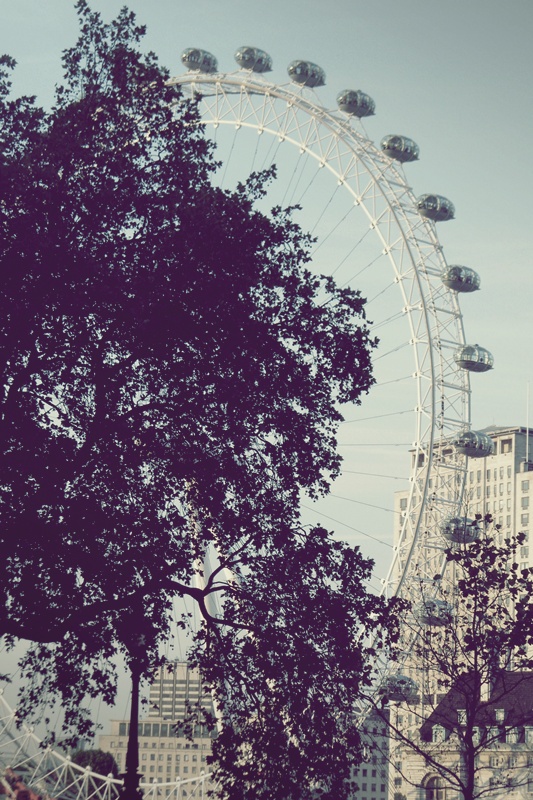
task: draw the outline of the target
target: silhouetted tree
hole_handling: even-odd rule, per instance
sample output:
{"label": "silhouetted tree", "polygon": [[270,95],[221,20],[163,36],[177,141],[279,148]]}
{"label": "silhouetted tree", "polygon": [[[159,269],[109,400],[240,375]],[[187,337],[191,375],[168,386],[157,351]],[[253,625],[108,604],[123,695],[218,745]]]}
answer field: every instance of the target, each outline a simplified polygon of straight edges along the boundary
{"label": "silhouetted tree", "polygon": [[72,754],[71,759],[75,764],[84,767],[89,767],[92,771],[104,776],[111,774],[115,777],[118,775],[118,767],[113,756],[109,753],[105,752],[100,749],[79,749]]}
{"label": "silhouetted tree", "polygon": [[[324,495],[341,465],[335,446],[341,403],[356,403],[372,383],[370,357],[373,344],[364,321],[364,302],[359,294],[307,269],[309,239],[281,208],[266,216],[254,207],[272,173],[255,175],[231,192],[211,185],[216,163],[201,130],[196,106],[175,92],[153,54],[140,55],[142,31],[127,8],[109,26],[82,0],[76,2],[82,36],[64,55],[65,80],[50,113],[37,107],[31,98],[10,99],[8,76],[14,62],[4,56],[0,98],[0,367],[2,374],[0,433],[0,544],[4,571],[0,633],[33,642],[21,664],[27,679],[18,713],[30,714],[43,697],[60,697],[66,726],[82,736],[91,728],[83,697],[113,698],[116,680],[113,654],[126,653],[133,633],[145,632],[147,669],[157,663],[157,645],[168,636],[173,598],[187,596],[197,602],[203,621],[191,653],[216,696],[223,725],[216,747],[223,792],[232,797],[306,797],[320,785],[329,796],[342,797],[349,768],[359,756],[359,739],[352,720],[353,701],[370,677],[368,631],[395,629],[388,604],[365,591],[370,563],[323,529],[300,527],[299,497]],[[215,566],[203,573],[207,555]],[[211,598],[222,598],[216,612]]]}

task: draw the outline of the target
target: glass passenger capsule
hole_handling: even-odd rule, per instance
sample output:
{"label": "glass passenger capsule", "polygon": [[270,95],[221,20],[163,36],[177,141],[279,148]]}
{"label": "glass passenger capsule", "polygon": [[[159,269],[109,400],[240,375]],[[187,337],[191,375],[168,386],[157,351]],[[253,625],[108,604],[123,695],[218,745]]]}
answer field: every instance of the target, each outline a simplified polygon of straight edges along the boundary
{"label": "glass passenger capsule", "polygon": [[459,292],[472,292],[480,289],[480,277],[478,273],[467,267],[459,265],[450,265],[445,268],[441,275],[441,279],[444,285],[453,290]]}
{"label": "glass passenger capsule", "polygon": [[325,85],[326,76],[324,70],[320,67],[312,62],[300,60],[295,60],[290,63],[287,69],[290,79],[297,83],[309,87],[316,87]]}
{"label": "glass passenger capsule", "polygon": [[454,218],[455,214],[455,209],[453,203],[443,196],[432,194],[424,194],[417,198],[416,205],[418,211],[421,215],[434,221],[446,221]]}
{"label": "glass passenger capsule", "polygon": [[466,517],[451,517],[444,520],[440,526],[441,534],[449,541],[454,543],[467,544],[472,542],[478,539],[480,531],[476,520],[473,520]]}
{"label": "glass passenger capsule", "polygon": [[419,156],[419,146],[411,139],[405,136],[389,134],[382,139],[380,144],[383,151],[387,156],[403,163],[418,160]]}
{"label": "glass passenger capsule", "polygon": [[493,440],[486,434],[478,431],[466,430],[457,435],[453,442],[455,449],[461,454],[471,458],[485,457],[493,454]]}
{"label": "glass passenger capsule", "polygon": [[375,101],[368,95],[359,90],[349,90],[347,89],[340,92],[337,96],[337,103],[340,110],[348,114],[359,118],[374,115],[375,111]]}
{"label": "glass passenger capsule", "polygon": [[181,60],[184,65],[190,70],[206,73],[214,73],[218,71],[218,66],[216,57],[210,53],[204,50],[196,48],[188,48],[182,53]]}
{"label": "glass passenger capsule", "polygon": [[454,354],[454,359],[458,366],[469,371],[478,372],[483,372],[488,371],[494,367],[494,359],[492,354],[486,349],[476,344],[474,345],[463,345],[456,350]]}
{"label": "glass passenger capsule", "polygon": [[380,688],[380,694],[384,695],[389,701],[396,702],[412,702],[416,700],[418,696],[418,685],[412,678],[398,673],[398,674],[387,677]]}
{"label": "glass passenger capsule", "polygon": [[452,620],[452,607],[447,601],[439,599],[426,599],[416,607],[415,611],[416,615],[420,622],[426,625],[435,627],[444,626]]}
{"label": "glass passenger capsule", "polygon": [[257,73],[264,73],[272,70],[272,60],[269,54],[262,50],[256,47],[242,46],[235,52],[234,57],[239,66]]}

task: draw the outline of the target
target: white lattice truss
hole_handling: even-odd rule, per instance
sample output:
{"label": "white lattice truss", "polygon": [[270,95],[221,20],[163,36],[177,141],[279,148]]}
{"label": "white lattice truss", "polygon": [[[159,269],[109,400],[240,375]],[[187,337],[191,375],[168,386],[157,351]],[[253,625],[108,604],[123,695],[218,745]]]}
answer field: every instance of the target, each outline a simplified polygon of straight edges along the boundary
{"label": "white lattice truss", "polygon": [[[16,712],[11,709],[4,698],[0,696],[0,779],[6,796],[16,797],[17,789],[26,788],[30,793],[30,800],[36,800],[40,797],[50,800],[117,800],[122,781],[112,776],[102,776],[75,764],[66,756],[49,747],[44,747],[37,735],[26,724],[17,724]],[[141,783],[140,787],[146,800],[203,800],[207,798],[209,775],[205,774],[200,776],[166,783]]]}

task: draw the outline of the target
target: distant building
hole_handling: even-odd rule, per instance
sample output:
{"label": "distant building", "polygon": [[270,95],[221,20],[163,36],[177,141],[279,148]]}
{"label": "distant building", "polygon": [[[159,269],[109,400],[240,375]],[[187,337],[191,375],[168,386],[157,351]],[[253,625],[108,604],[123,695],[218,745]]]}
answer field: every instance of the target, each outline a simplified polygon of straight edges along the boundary
{"label": "distant building", "polygon": [[[525,567],[530,566],[529,546],[528,542],[533,518],[533,475],[528,475],[533,469],[533,428],[492,426],[480,431],[489,435],[494,445],[494,454],[481,458],[469,458],[465,492],[465,513],[472,518],[477,514],[484,516],[490,513],[493,517],[496,524],[500,525],[502,538],[522,530],[527,536],[520,553],[521,561]],[[394,540],[397,542],[407,507],[408,491],[395,492],[395,522]],[[432,485],[430,480],[429,490],[438,493],[442,487]]]}
{"label": "distant building", "polygon": [[357,768],[352,771],[352,790],[350,796],[351,800],[388,800],[389,794],[388,778],[389,774],[389,750],[388,729],[383,720],[371,714],[366,719],[362,731],[362,736],[365,748],[365,761]]}
{"label": "distant building", "polygon": [[[500,675],[479,714],[474,733],[475,741],[481,745],[477,761],[478,773],[476,783],[485,800],[531,800],[533,793],[533,673],[507,672]],[[419,741],[426,754],[431,754],[437,761],[458,774],[462,769],[461,750],[458,731],[465,725],[465,686],[459,690],[453,689],[448,692],[418,730]],[[409,800],[449,800],[456,797],[456,791],[447,786],[446,780],[429,764],[424,755],[418,754],[411,748],[396,744],[393,753],[393,783],[395,793]]]}
{"label": "distant building", "polygon": [[[197,723],[191,731],[192,739],[187,737],[183,727],[189,708],[201,707],[213,714],[213,704],[211,698],[203,693],[199,672],[190,668],[186,663],[176,662],[160,668],[149,692],[149,712],[147,717],[139,722],[139,768],[142,775],[142,782],[157,782],[166,783],[184,779],[194,778],[208,771],[206,757],[211,751],[211,742],[217,732]],[[111,733],[99,736],[99,748],[113,755],[120,770],[124,771],[129,730],[129,720],[112,720]]]}
{"label": "distant building", "polygon": [[[464,496],[464,514],[470,518],[490,514],[499,529],[496,535],[500,543],[512,534],[523,532],[526,538],[517,552],[520,570],[533,566],[533,552],[530,541],[533,519],[533,430],[522,426],[490,426],[481,431],[493,440],[493,453],[486,456],[469,458]],[[505,673],[508,684],[505,693],[500,685],[494,687],[485,707],[486,717],[480,721],[480,737],[487,731],[502,731],[480,756],[480,780],[486,800],[525,798],[533,799],[533,675],[518,673]],[[452,721],[456,727],[464,711],[456,691],[440,694],[435,684],[421,706],[400,704],[393,709],[398,727],[425,746],[429,744],[439,755],[439,761],[454,769],[461,769],[460,749]],[[389,800],[456,800],[457,795],[426,762],[423,756],[391,739],[391,789]],[[430,501],[445,507],[447,501],[454,502],[454,489],[451,483],[436,485],[433,478],[429,483]],[[397,545],[408,506],[408,491],[395,493],[395,523],[394,540]],[[419,665],[408,660],[401,669],[404,674],[427,686],[432,686],[431,680],[418,674]],[[431,531],[431,518],[429,513],[425,525]],[[453,580],[453,570],[449,570],[445,580]],[[506,787],[502,792],[502,781]]]}

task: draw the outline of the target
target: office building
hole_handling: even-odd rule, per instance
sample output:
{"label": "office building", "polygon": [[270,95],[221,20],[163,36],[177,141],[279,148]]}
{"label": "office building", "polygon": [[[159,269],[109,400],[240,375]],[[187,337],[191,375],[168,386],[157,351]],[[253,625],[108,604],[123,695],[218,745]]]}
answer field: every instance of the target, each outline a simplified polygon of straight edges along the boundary
{"label": "office building", "polygon": [[[533,463],[533,432],[526,427],[492,426],[482,431],[493,440],[493,453],[468,460],[462,512],[469,518],[492,516],[495,525],[494,536],[501,542],[512,534],[523,531],[525,538],[517,553],[519,568],[525,570],[533,565],[530,547],[532,525]],[[480,715],[479,733],[483,745],[478,760],[477,784],[487,800],[502,797],[502,785],[506,799],[533,796],[533,716],[531,710],[532,677],[529,673],[506,673],[510,689],[506,692],[493,685],[486,699],[485,719]],[[421,704],[413,697],[410,702],[399,702],[392,707],[395,724],[414,741],[420,741],[424,753],[435,751],[436,761],[456,771],[462,768],[460,736],[461,717],[466,711],[457,704],[459,693],[452,689],[446,693],[439,686],[439,676],[430,674],[411,658],[401,667],[406,679],[412,678],[420,688]],[[452,800],[457,796],[423,755],[397,741],[391,741],[391,800]],[[407,491],[395,494],[395,543],[399,537],[408,504]],[[431,516],[428,512],[425,524],[430,533],[431,554],[424,556],[434,560],[436,575],[445,543],[439,547],[438,534],[431,527]],[[453,501],[453,489],[430,483],[429,506],[433,496],[444,510],[447,499]],[[453,598],[454,569],[452,565],[442,576],[442,596]],[[443,623],[431,617],[428,604],[424,616],[415,606],[414,615],[430,628]],[[431,582],[427,577],[421,584],[422,589]],[[430,578],[433,573],[430,568],[426,573]]]}
{"label": "office building", "polygon": [[[181,661],[160,667],[149,691],[149,711],[147,716],[139,722],[139,769],[142,775],[141,782],[158,782],[165,783],[197,777],[209,771],[206,760],[211,751],[211,742],[216,733],[207,726],[197,723],[190,728],[190,738],[184,724],[190,710],[198,707],[206,709],[209,714],[213,714],[213,704],[211,698],[203,693],[199,672]],[[129,730],[129,720],[112,720],[111,733],[99,736],[99,747],[114,756],[120,771],[125,769],[126,753]]]}

